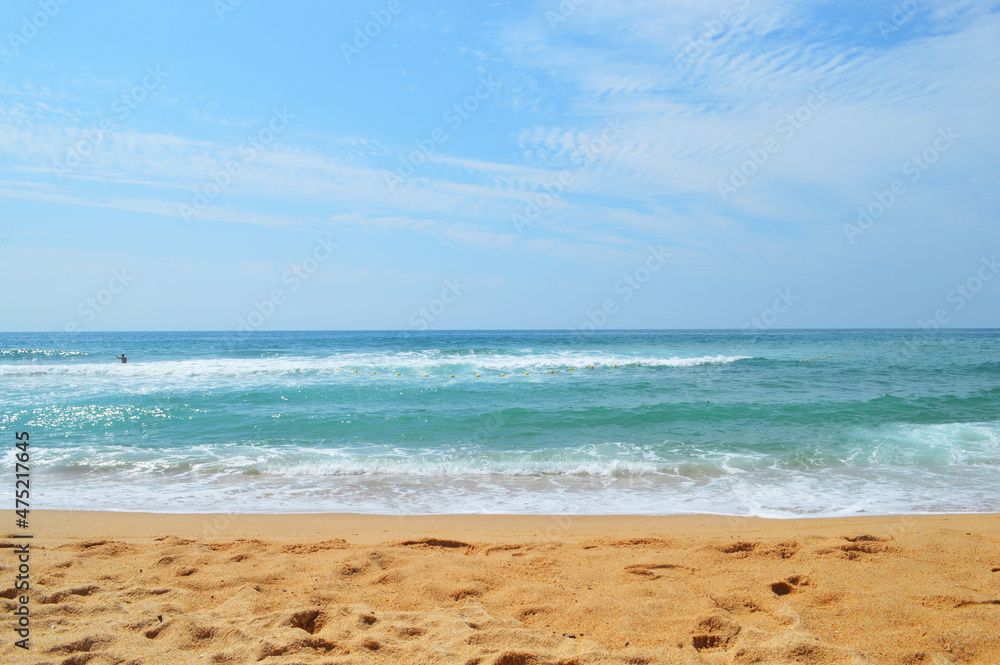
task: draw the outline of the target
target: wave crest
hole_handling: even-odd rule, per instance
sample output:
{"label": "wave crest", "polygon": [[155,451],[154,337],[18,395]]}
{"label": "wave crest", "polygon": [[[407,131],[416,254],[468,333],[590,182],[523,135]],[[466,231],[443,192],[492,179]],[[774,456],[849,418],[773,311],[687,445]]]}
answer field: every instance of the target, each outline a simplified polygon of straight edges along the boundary
{"label": "wave crest", "polygon": [[0,349],[0,358],[10,358],[14,359],[42,357],[68,357],[85,356],[89,355],[87,352],[55,349],[38,349],[16,348],[10,348],[8,349]]}

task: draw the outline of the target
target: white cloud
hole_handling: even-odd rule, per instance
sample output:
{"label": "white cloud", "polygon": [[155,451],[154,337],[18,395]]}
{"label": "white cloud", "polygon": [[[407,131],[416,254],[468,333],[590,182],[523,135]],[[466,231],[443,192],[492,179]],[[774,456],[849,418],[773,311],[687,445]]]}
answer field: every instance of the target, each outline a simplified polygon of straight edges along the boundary
{"label": "white cloud", "polygon": [[[385,183],[408,146],[397,146],[380,136],[321,136],[299,127],[257,154],[199,219],[271,226],[310,224],[326,219],[367,228],[405,230],[472,247],[613,254],[664,236],[697,252],[710,240],[747,243],[755,220],[806,226],[853,209],[872,187],[888,181],[911,152],[921,148],[940,126],[957,125],[967,137],[961,158],[939,168],[936,174],[996,172],[992,159],[1000,142],[997,125],[988,114],[999,97],[1000,25],[992,3],[935,1],[887,39],[878,33],[879,9],[857,9],[871,17],[858,24],[849,11],[821,18],[822,7],[804,2],[739,0],[656,2],[627,0],[614,3],[586,3],[551,30],[544,15],[556,3],[539,3],[536,16],[497,31],[500,44],[485,50],[506,54],[495,66],[508,69],[497,105],[532,121],[513,135],[508,159],[494,159],[441,149],[391,191]],[[75,95],[59,95],[25,81],[0,89],[9,101],[0,107],[0,153],[21,179],[0,183],[0,197],[82,206],[114,208],[171,217],[230,159],[240,159],[237,145],[161,132],[109,130],[81,165],[57,182],[53,170],[96,122]],[[780,137],[780,149],[740,193],[723,204],[716,186],[750,149],[777,135],[779,121],[807,101],[814,86],[824,86],[831,98],[791,137]],[[514,232],[510,219],[565,170],[573,179],[526,235]],[[574,156],[598,139],[607,119],[619,119],[623,132],[586,166],[574,165]],[[199,123],[242,128],[247,121],[226,119],[213,109],[196,112]],[[927,187],[967,188],[959,177]],[[962,194],[937,197],[943,210]]]}

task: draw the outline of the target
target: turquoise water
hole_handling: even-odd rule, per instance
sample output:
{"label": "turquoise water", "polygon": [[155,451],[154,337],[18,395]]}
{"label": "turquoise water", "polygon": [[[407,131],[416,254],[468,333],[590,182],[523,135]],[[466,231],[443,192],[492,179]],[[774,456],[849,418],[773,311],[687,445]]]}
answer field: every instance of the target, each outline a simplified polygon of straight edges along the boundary
{"label": "turquoise water", "polygon": [[[14,430],[32,433],[34,507],[173,512],[270,512],[671,514],[697,512],[771,516],[1000,511],[1000,334],[996,331],[789,331],[752,334],[737,331],[561,332],[421,332],[0,334],[1,436],[7,468],[13,467]],[[130,359],[125,366],[113,357],[123,351]]]}

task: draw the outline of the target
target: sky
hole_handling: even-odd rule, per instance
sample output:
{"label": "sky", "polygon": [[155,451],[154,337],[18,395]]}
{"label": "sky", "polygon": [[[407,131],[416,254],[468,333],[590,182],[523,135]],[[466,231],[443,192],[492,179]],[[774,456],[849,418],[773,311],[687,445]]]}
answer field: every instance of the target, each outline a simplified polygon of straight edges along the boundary
{"label": "sky", "polygon": [[1000,1],[807,2],[792,0],[548,0],[513,2],[198,0],[115,1],[4,0],[0,16],[0,331],[717,328],[1000,327],[1000,185]]}

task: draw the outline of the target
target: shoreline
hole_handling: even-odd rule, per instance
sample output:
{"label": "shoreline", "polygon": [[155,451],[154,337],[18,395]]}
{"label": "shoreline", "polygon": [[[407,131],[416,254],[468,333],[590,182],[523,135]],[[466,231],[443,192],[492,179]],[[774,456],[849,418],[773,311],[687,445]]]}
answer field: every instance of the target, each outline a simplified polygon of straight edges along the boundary
{"label": "shoreline", "polygon": [[[456,662],[466,665],[730,664],[806,662],[819,665],[985,663],[1000,661],[1000,514],[773,519],[704,515],[632,516],[421,515],[298,514],[292,515],[115,513],[91,511],[31,511],[31,652],[0,642],[0,661],[38,665],[147,663],[379,664]],[[0,635],[14,630],[13,565],[0,560]],[[11,548],[10,531],[0,541]]]}
{"label": "shoreline", "polygon": [[[653,515],[576,515],[458,514],[382,515],[359,513],[163,513],[38,509],[31,512],[34,537],[63,539],[80,538],[150,538],[169,534],[187,537],[257,537],[270,536],[282,538],[320,537],[335,532],[347,532],[362,539],[358,542],[372,543],[378,537],[392,538],[422,530],[468,535],[480,533],[485,537],[522,537],[540,532],[548,534],[555,529],[559,536],[571,537],[613,532],[633,535],[658,530],[683,530],[711,537],[746,535],[785,535],[807,531],[818,534],[849,528],[883,531],[890,536],[920,522],[925,529],[960,520],[993,522],[993,527],[1000,531],[1000,513],[908,514],[832,517],[773,518],[699,514]],[[14,533],[7,531],[1,538],[10,538]]]}

